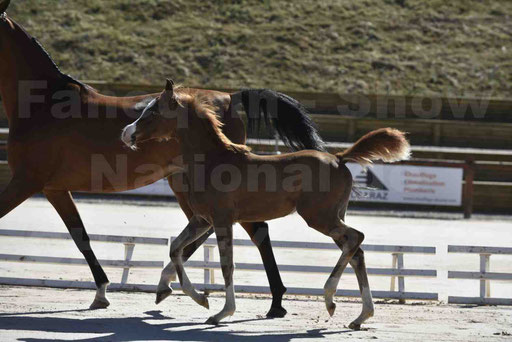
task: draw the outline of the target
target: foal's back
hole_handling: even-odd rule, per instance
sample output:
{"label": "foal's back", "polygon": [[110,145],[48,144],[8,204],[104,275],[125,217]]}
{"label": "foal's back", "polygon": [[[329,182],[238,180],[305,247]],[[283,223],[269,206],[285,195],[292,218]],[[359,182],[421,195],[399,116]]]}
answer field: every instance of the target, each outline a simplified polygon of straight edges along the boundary
{"label": "foal's back", "polygon": [[[339,203],[345,201],[350,193],[352,185],[352,176],[345,164],[340,158],[332,154],[311,150],[305,150],[297,152],[270,156],[263,156],[249,153],[233,155],[228,163],[225,159],[221,162],[233,166],[229,184],[221,182],[213,173],[210,179],[209,192],[194,195],[196,205],[200,211],[210,210],[211,206],[232,212],[234,216],[233,221],[257,221],[274,219],[286,216],[298,210],[301,215],[308,212],[307,208],[313,206],[317,208],[316,212],[319,213],[338,216],[338,211],[344,206]],[[319,203],[327,209],[318,208]]]}

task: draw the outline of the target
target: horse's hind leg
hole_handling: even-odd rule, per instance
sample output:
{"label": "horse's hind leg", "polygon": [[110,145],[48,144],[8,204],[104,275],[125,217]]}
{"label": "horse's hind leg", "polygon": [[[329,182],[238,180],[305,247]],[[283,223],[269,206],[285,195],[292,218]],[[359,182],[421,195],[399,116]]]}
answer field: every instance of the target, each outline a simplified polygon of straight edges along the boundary
{"label": "horse's hind leg", "polygon": [[176,269],[177,275],[178,275],[183,292],[191,297],[195,302],[204,307],[209,308],[208,300],[206,296],[198,293],[194,288],[187,275],[184,269],[182,255],[185,247],[194,242],[208,231],[210,224],[201,218],[194,216],[191,219],[188,225],[172,243],[171,245],[170,256],[173,263]]}
{"label": "horse's hind leg", "polygon": [[270,310],[267,314],[268,318],[284,317],[287,312],[282,306],[282,298],[287,289],[283,284],[280,275],[272,249],[268,228],[268,224],[264,222],[260,222],[256,223],[240,223],[249,235],[252,241],[257,247],[260,253],[268,279],[273,299]]}
{"label": "horse's hind leg", "polygon": [[46,197],[56,210],[65,224],[73,240],[80,251],[84,256],[92,272],[97,288],[97,292],[94,300],[90,307],[92,309],[107,308],[110,304],[106,296],[106,292],[109,281],[104,271],[98,261],[90,245],[90,240],[70,192],[66,191],[44,191]]}
{"label": "horse's hind leg", "polygon": [[359,330],[362,323],[363,323],[369,318],[373,316],[374,312],[374,308],[371,291],[370,291],[368,279],[363,250],[359,247],[358,249],[352,258],[349,262],[356,274],[362,299],[363,305],[362,311],[358,318],[352,322],[348,327],[355,330]]}
{"label": "horse's hind leg", "polygon": [[358,250],[361,244],[364,239],[364,235],[360,232],[340,222],[340,225],[332,229],[328,234],[335,241],[338,246],[341,246],[342,254],[326,283],[324,287],[325,302],[327,310],[332,317],[336,308],[333,298],[340,280],[342,274],[346,267]]}

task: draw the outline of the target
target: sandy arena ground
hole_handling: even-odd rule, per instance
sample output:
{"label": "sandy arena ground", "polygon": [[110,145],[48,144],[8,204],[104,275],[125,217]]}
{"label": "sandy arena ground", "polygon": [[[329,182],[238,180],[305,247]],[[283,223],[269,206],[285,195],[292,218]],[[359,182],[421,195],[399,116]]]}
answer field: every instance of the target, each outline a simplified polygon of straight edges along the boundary
{"label": "sandy arena ground", "polygon": [[[0,287],[0,341],[48,341],[52,340],[109,341],[153,341],[162,340],[185,341],[304,341],[308,340],[337,341],[347,339],[393,341],[508,341],[512,340],[512,308],[498,307],[467,307],[439,305],[410,305],[376,304],[376,317],[367,322],[363,331],[352,331],[346,328],[351,318],[356,317],[360,309],[360,304],[353,302],[339,302],[335,316],[329,319],[322,301],[286,300],[285,304],[289,312],[286,318],[269,320],[262,317],[270,303],[270,299],[238,298],[237,303],[238,310],[231,320],[227,320],[219,327],[203,325],[210,313],[187,297],[175,295],[159,306],[153,305],[153,295],[140,293],[113,293],[109,295],[113,303],[109,309],[92,311],[85,309],[93,295],[93,291],[62,290],[39,288]],[[211,311],[219,310],[223,304],[223,297],[210,298]]]}
{"label": "sandy arena ground", "polygon": [[[433,246],[437,248],[437,255],[405,255],[405,268],[437,269],[438,278],[406,278],[406,291],[437,292],[442,303],[396,305],[382,303],[376,305],[376,316],[368,322],[366,331],[352,332],[345,327],[361,311],[359,302],[340,302],[336,315],[330,321],[323,303],[315,298],[287,298],[284,305],[290,314],[284,319],[268,320],[262,318],[270,306],[270,300],[238,295],[237,312],[224,326],[213,328],[202,324],[210,314],[186,297],[176,295],[157,307],[152,294],[134,293],[110,293],[111,306],[108,310],[86,311],[95,294],[90,291],[0,287],[0,341],[20,340],[24,341],[61,340],[180,340],[197,341],[258,340],[263,337],[272,341],[283,341],[312,339],[337,340],[348,338],[402,341],[451,341],[512,340],[512,307],[468,307],[444,304],[448,296],[479,296],[478,280],[455,280],[447,278],[447,270],[478,271],[479,255],[447,254],[447,245],[477,245],[510,247],[512,243],[512,218],[478,216],[468,221],[452,215],[404,217],[356,211],[348,213],[347,223],[365,232],[367,244]],[[80,200],[78,206],[89,233],[133,236],[162,237],[176,236],[186,224],[186,219],[175,203],[145,203]],[[66,232],[64,225],[47,201],[35,198],[28,201],[0,220],[0,229],[13,229]],[[0,262],[0,277],[18,277],[92,281],[88,267]],[[38,239],[1,238],[0,253],[82,258],[72,242]],[[328,238],[307,227],[296,214],[270,223],[272,240],[331,242]],[[340,255],[337,251],[318,252],[275,249],[277,264],[334,265]],[[328,275],[281,273],[287,287],[322,287]],[[168,249],[164,246],[159,247],[136,245],[133,260],[168,260]],[[123,244],[96,243],[92,245],[99,259],[123,259]],[[129,282],[155,285],[159,278],[160,269],[136,269],[130,272]],[[264,273],[235,270],[235,284],[268,285]],[[235,260],[239,262],[261,262],[256,247],[236,247]],[[389,254],[367,253],[367,267],[390,267],[392,258]],[[491,271],[512,273],[511,257],[492,256]],[[493,297],[512,297],[512,283],[493,281],[491,288]],[[390,278],[370,276],[372,290],[389,290]],[[354,274],[342,276],[339,288],[356,289],[357,285]],[[105,268],[111,282],[120,282],[121,269]],[[216,295],[211,300],[211,314],[221,309],[224,298]],[[190,269],[189,274],[193,282],[202,282],[203,271]],[[242,228],[236,228],[234,237],[248,239]],[[202,249],[193,258],[202,260]],[[222,279],[219,272],[216,276],[217,284]]]}

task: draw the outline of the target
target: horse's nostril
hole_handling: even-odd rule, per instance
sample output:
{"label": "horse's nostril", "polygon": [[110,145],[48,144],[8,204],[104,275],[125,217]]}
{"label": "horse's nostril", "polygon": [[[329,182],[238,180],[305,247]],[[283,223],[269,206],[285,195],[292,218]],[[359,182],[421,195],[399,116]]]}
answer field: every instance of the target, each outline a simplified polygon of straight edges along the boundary
{"label": "horse's nostril", "polygon": [[132,134],[131,137],[131,144],[134,145],[135,145],[136,141],[136,137],[135,134]]}

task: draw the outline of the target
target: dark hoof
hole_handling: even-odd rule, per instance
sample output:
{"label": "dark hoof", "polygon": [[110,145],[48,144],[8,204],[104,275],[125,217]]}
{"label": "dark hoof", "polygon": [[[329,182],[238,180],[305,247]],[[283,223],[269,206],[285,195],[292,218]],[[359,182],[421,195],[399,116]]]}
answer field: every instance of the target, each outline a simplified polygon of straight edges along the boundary
{"label": "dark hoof", "polygon": [[209,304],[208,297],[206,295],[202,295],[200,302],[198,304],[209,310]]}
{"label": "dark hoof", "polygon": [[331,303],[326,305],[328,313],[329,313],[329,314],[331,318],[334,314],[336,309],[336,305],[335,303]]}
{"label": "dark hoof", "polygon": [[282,318],[286,316],[287,312],[283,307],[271,307],[271,308],[267,314],[266,317],[269,318]]}
{"label": "dark hoof", "polygon": [[89,309],[94,310],[99,309],[103,309],[107,308],[110,304],[110,302],[109,301],[105,299],[101,300],[95,299],[93,303],[90,305]]}
{"label": "dark hoof", "polygon": [[159,304],[160,303],[172,294],[173,290],[170,288],[168,290],[164,290],[164,291],[157,292],[156,297],[155,304]]}
{"label": "dark hoof", "polygon": [[215,325],[215,326],[219,325],[220,322],[213,316],[209,318],[205,323],[206,324],[211,325]]}
{"label": "dark hoof", "polygon": [[353,322],[349,325],[350,330],[351,329],[357,331],[361,330],[361,325],[359,324],[357,324]]}

